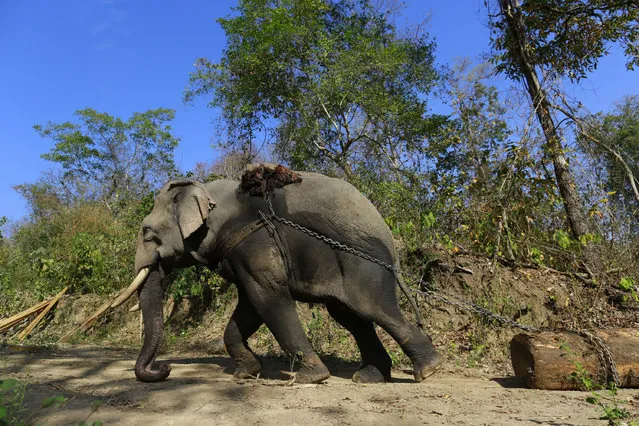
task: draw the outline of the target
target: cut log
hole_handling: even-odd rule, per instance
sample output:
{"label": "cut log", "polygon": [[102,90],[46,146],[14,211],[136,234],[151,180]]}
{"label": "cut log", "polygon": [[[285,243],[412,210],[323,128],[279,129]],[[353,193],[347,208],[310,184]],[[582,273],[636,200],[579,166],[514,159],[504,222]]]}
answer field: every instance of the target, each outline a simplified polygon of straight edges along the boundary
{"label": "cut log", "polygon": [[66,292],[68,289],[68,285],[54,297],[34,320],[18,335],[18,339],[21,343],[26,337],[37,325],[41,321],[57,302]]}
{"label": "cut log", "polygon": [[[589,374],[595,384],[605,386],[607,366],[601,365],[597,350],[582,337],[576,334],[565,332],[543,332],[535,334],[519,334],[512,339],[510,346],[512,364],[516,376],[524,380],[529,388],[552,390],[583,390],[583,385],[579,379],[572,375],[578,371],[577,364]],[[621,387],[639,387],[639,329],[616,329],[614,330],[597,330],[591,333],[602,339],[609,349],[616,365]]]}
{"label": "cut log", "polygon": [[7,330],[20,322],[26,318],[40,311],[46,307],[50,303],[51,299],[47,299],[17,314],[5,319],[0,320],[0,332],[3,332]]}

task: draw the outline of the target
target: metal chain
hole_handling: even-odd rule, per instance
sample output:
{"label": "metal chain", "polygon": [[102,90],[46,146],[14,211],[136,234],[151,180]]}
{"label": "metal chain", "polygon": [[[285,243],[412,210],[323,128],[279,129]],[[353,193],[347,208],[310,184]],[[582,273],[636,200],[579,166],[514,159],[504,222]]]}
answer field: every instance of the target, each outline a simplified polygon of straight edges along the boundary
{"label": "metal chain", "polygon": [[522,324],[513,320],[494,313],[479,305],[454,298],[449,295],[446,297],[439,294],[434,291],[424,287],[424,282],[420,280],[420,284],[424,290],[416,290],[420,293],[426,296],[439,301],[456,307],[463,311],[470,311],[480,316],[487,317],[514,328],[518,328],[530,332],[539,332],[543,331],[542,329],[527,325]]}
{"label": "metal chain", "polygon": [[606,381],[614,383],[618,388],[621,384],[620,377],[619,378],[617,367],[611,352],[608,346],[601,338],[586,330],[579,330],[577,331],[569,330],[585,338],[585,340],[595,348],[601,365],[606,366]]}
{"label": "metal chain", "polygon": [[[435,300],[454,306],[463,311],[470,311],[479,316],[486,317],[508,326],[533,333],[544,331],[543,329],[523,324],[495,313],[479,305],[458,299],[450,295],[444,296],[428,288],[427,283],[413,275],[408,275],[408,277],[418,282],[422,290],[415,290],[421,294]],[[399,276],[401,272],[391,265],[365,253],[294,222],[279,216],[274,211],[270,197],[267,197],[270,214],[270,218],[319,240],[336,249],[347,252],[379,265]],[[565,331],[584,337],[589,344],[594,348],[601,363],[606,369],[606,382],[612,382],[617,386],[621,386],[618,371],[611,352],[607,344],[599,337],[586,330],[573,330],[569,329]],[[260,212],[263,220],[267,220],[265,215]]]}
{"label": "metal chain", "polygon": [[332,247],[355,255],[369,261],[380,265],[391,272],[396,273],[394,266],[384,262],[369,255],[323,235],[303,226],[286,219],[275,214],[270,198],[267,198],[271,217],[277,221],[311,236],[323,242]]}

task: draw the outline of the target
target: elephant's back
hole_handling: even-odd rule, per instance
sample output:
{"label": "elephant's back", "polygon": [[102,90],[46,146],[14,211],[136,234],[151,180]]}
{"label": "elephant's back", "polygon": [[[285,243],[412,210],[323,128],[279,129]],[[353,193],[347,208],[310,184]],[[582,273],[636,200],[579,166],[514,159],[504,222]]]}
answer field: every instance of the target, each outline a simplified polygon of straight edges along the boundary
{"label": "elephant's back", "polygon": [[377,255],[387,262],[394,262],[395,256],[393,239],[389,229],[380,213],[372,203],[351,184],[343,180],[315,173],[301,172],[302,182],[284,187],[283,191],[285,195],[275,205],[280,209],[277,213],[331,238],[373,255]]}
{"label": "elephant's back", "polygon": [[[395,263],[394,243],[390,231],[383,218],[374,205],[351,184],[343,180],[309,172],[298,172],[302,177],[302,182],[288,185],[275,191],[271,199],[274,210],[277,215],[303,226],[339,242],[376,257],[385,262]],[[217,180],[206,184],[215,202],[223,209],[225,217],[232,221],[238,217],[244,217],[243,222],[253,220],[259,217],[258,209],[267,213],[268,207],[263,198],[250,196],[239,192],[239,181],[231,180]]]}

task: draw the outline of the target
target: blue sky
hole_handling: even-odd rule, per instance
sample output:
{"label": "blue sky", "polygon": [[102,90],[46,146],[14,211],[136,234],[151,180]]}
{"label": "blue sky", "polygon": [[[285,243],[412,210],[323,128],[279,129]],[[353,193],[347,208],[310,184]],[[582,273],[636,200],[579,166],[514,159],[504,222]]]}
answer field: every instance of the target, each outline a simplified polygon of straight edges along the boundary
{"label": "blue sky", "polygon": [[[182,170],[191,170],[196,162],[211,161],[216,155],[212,148],[214,111],[206,108],[204,99],[189,107],[182,103],[182,94],[196,58],[201,57],[218,60],[225,45],[224,33],[214,20],[228,15],[236,2],[228,0],[175,2],[171,1],[93,0],[28,1],[0,2],[0,82],[0,215],[15,221],[27,214],[25,202],[12,188],[18,184],[37,181],[43,171],[53,166],[39,157],[51,148],[51,142],[40,138],[33,129],[33,125],[71,120],[73,111],[88,107],[127,119],[132,113],[159,107],[173,108],[177,111],[172,130],[182,141],[176,152],[176,162]],[[482,0],[448,1],[409,0],[398,23],[414,24],[431,15],[426,29],[437,41],[437,59],[440,64],[451,63],[457,58],[466,57],[477,59],[488,47],[489,34]],[[586,81],[571,91],[592,111],[610,110],[612,104],[626,94],[639,93],[639,71],[626,72],[622,55],[614,54],[602,60],[598,70]]]}

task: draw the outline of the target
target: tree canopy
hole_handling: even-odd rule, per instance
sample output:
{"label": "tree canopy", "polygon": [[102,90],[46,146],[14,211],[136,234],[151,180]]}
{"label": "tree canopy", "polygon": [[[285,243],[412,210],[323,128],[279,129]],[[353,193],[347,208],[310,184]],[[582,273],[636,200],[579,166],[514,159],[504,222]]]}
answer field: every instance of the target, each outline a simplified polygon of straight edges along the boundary
{"label": "tree canopy", "polygon": [[33,210],[37,210],[38,200],[44,198],[62,200],[68,205],[76,200],[99,200],[109,208],[117,208],[124,201],[139,200],[152,189],[163,183],[176,173],[173,152],[179,141],[172,135],[169,123],[174,117],[174,111],[162,108],[133,114],[127,121],[89,108],[76,111],[76,121],[33,126],[43,138],[52,140],[55,144],[48,153],[42,154],[43,158],[59,165],[59,170],[50,174],[51,178],[34,185],[28,183],[17,188],[31,202]]}
{"label": "tree canopy", "polygon": [[185,95],[187,101],[202,95],[211,96],[211,106],[220,108],[228,133],[227,145],[246,148],[252,142],[259,146],[262,139],[272,140],[276,154],[293,167],[300,169],[317,169],[352,177],[364,166],[369,170],[371,165],[387,170],[400,170],[410,163],[410,153],[420,149],[426,137],[439,122],[428,115],[427,96],[438,81],[439,73],[434,64],[434,43],[426,32],[418,31],[409,37],[398,34],[388,11],[376,9],[371,1],[284,0],[280,1],[241,0],[235,10],[235,16],[218,20],[227,35],[227,45],[220,63],[212,63],[204,58],[199,59]]}
{"label": "tree canopy", "polygon": [[494,15],[492,38],[493,45],[498,53],[496,59],[498,70],[515,79],[521,78],[519,67],[519,58],[514,53],[511,45],[523,42],[531,63],[554,75],[579,80],[586,77],[588,73],[596,69],[599,60],[610,51],[610,47],[616,43],[621,45],[627,58],[627,68],[632,69],[639,64],[639,2],[635,0],[526,0],[511,2],[515,13],[519,14],[526,36],[524,41],[518,41],[513,38],[513,33],[507,30],[507,21],[499,14]]}

